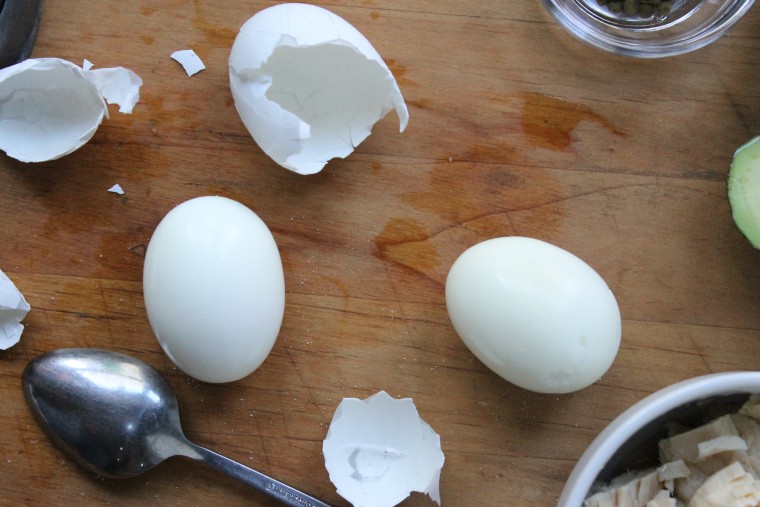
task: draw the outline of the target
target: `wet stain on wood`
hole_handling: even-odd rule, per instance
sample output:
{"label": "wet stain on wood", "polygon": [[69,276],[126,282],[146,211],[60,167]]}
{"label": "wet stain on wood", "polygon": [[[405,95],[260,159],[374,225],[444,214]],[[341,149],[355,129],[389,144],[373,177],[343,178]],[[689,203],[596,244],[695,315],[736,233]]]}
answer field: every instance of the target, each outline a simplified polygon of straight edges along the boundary
{"label": "wet stain on wood", "polygon": [[[478,167],[471,167],[476,161],[491,158],[481,152],[491,153],[491,146],[475,146],[460,156],[451,157],[451,161],[446,160],[436,164],[430,175],[429,187],[423,190],[411,190],[402,194],[402,200],[408,205],[418,210],[427,212],[453,223],[463,223],[487,212],[497,206],[498,211],[506,210],[509,203],[505,196],[508,189],[525,185],[522,177],[507,168],[492,164],[484,164]],[[503,149],[499,149],[499,154],[503,155]]]}
{"label": "wet stain on wood", "polygon": [[415,107],[421,109],[426,109],[430,106],[430,102],[427,98],[423,98],[421,99],[416,99],[406,100],[406,103],[410,106]]}
{"label": "wet stain on wood", "polygon": [[521,125],[528,140],[531,144],[556,151],[564,151],[572,142],[571,133],[581,121],[595,121],[616,135],[623,136],[623,132],[603,117],[586,106],[564,100],[560,98],[538,93],[524,93],[523,98],[523,106],[521,120]]}
{"label": "wet stain on wood", "polygon": [[434,274],[440,265],[440,258],[437,250],[428,240],[428,234],[415,219],[395,217],[389,220],[382,231],[374,239],[377,249],[374,255],[378,258],[400,264],[430,277],[435,278]]}
{"label": "wet stain on wood", "polygon": [[402,64],[394,59],[389,58],[385,58],[384,60],[386,64],[391,71],[399,86],[413,86],[417,84],[405,76],[408,70],[406,65]]}
{"label": "wet stain on wood", "polygon": [[207,20],[202,10],[201,5],[199,0],[193,0],[195,17],[192,21],[192,26],[204,35],[208,44],[220,48],[229,48],[232,44],[238,32],[234,30],[216,25]]}

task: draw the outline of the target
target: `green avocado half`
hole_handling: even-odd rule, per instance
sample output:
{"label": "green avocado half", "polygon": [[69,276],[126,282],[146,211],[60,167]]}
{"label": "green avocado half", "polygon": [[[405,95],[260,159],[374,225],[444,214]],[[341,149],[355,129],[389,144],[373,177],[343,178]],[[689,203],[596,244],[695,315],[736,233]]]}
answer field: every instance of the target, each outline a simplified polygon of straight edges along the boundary
{"label": "green avocado half", "polygon": [[728,176],[728,196],[734,222],[754,247],[760,249],[760,135],[742,146],[735,152]]}

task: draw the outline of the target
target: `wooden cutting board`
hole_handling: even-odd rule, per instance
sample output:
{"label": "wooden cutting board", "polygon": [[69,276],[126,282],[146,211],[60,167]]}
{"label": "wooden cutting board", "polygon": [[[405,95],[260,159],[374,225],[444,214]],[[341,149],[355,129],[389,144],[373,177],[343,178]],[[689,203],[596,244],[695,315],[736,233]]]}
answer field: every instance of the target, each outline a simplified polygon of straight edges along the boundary
{"label": "wooden cutting board", "polygon": [[[0,505],[275,505],[261,495],[196,463],[173,459],[140,478],[120,481],[98,478],[69,461],[39,429],[21,396],[20,375],[27,362],[42,352],[63,347],[100,347],[135,355],[164,372],[177,391],[187,437],[341,507],[349,504],[337,495],[324,467],[321,446],[335,408],[343,397],[363,398],[383,389],[395,397],[413,397],[422,417],[440,434],[446,458],[440,490],[446,507],[554,505],[576,460],[595,436],[620,412],[647,394],[678,381],[710,372],[760,369],[760,256],[733,226],[724,183],[733,151],[760,131],[760,10],[754,8],[729,34],[707,48],[675,58],[648,61],[617,57],[585,46],[564,32],[537,1],[337,1],[320,4],[350,21],[367,36],[395,74],[412,116],[403,135],[391,113],[348,159],[332,161],[321,173],[305,178],[278,167],[254,144],[235,111],[228,85],[227,57],[241,23],[272,2],[203,0],[185,1],[46,0],[34,56],[93,61],[97,67],[126,66],[144,78],[141,99],[131,116],[112,112],[86,147],[59,160],[31,166],[0,156],[0,268],[12,278],[32,306],[20,343],[0,355]],[[152,335],[144,309],[141,282],[144,253],[155,226],[173,206],[200,195],[224,195],[250,206],[271,228],[283,258],[287,292],[284,324],[274,350],[261,368],[245,379],[228,385],[203,385],[174,368]],[[512,234],[547,240],[583,258],[605,278],[618,300],[623,319],[623,343],[612,369],[595,385],[570,395],[539,395],[515,387],[488,370],[464,347],[448,320],[442,287],[450,265],[465,248],[485,239]],[[208,68],[189,79],[169,54],[192,47]],[[414,494],[404,506],[433,505],[428,498]],[[124,188],[124,196],[106,192],[116,182]]]}

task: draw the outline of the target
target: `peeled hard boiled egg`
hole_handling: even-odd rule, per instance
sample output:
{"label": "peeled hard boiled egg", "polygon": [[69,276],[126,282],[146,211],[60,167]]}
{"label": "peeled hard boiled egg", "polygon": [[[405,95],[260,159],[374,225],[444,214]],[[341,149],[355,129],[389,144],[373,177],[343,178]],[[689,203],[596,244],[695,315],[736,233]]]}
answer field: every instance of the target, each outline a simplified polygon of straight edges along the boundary
{"label": "peeled hard boiled egg", "polygon": [[578,257],[554,245],[535,239],[523,237],[502,237],[485,241],[468,249],[455,261],[447,277],[445,291],[447,308],[454,328],[468,348],[487,366],[506,380],[526,389],[544,393],[565,393],[582,389],[599,379],[610,367],[617,353],[621,336],[621,318],[615,297],[599,274]]}
{"label": "peeled hard boiled egg", "polygon": [[183,372],[202,381],[217,383],[234,381],[243,378],[259,367],[272,349],[283,319],[285,298],[283,268],[275,241],[266,225],[252,210],[237,202],[223,197],[207,196],[186,201],[169,212],[158,225],[150,241],[146,254],[143,283],[146,310],[152,328],[164,351]]}

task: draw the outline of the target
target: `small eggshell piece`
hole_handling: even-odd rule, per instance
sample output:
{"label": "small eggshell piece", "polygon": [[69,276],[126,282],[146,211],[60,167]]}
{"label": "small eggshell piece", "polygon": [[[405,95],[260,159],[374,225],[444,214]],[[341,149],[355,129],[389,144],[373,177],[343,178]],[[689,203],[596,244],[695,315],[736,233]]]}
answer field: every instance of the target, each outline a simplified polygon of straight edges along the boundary
{"label": "small eggshell piece", "polygon": [[414,491],[426,493],[440,505],[439,480],[444,458],[440,445],[440,437],[426,422],[421,419],[411,398],[395,399],[382,391],[364,400],[349,398],[343,399],[336,410],[323,445],[323,452],[330,479],[337,488],[338,493],[355,507],[391,507],[400,503]]}
{"label": "small eggshell piece", "polygon": [[116,67],[112,68],[107,68],[91,70],[85,72],[86,78],[94,84],[98,91],[109,104],[115,104],[119,106],[119,112],[125,114],[131,114],[135,105],[139,100],[139,91],[142,84],[142,79],[132,71],[123,67]]}
{"label": "small eggshell piece", "polygon": [[191,77],[206,68],[199,56],[191,49],[187,49],[185,50],[179,50],[172,53],[171,58],[178,62],[184,69],[188,77]]}
{"label": "small eggshell piece", "polygon": [[267,226],[252,210],[237,202],[223,197],[207,196],[186,201],[169,212],[155,230],[146,253],[143,282],[146,311],[153,330],[164,351],[183,372],[202,381],[217,383],[234,381],[243,378],[260,366],[272,349],[283,319],[285,298],[283,269],[277,246]]}
{"label": "small eggshell piece", "polygon": [[24,297],[14,284],[4,272],[0,269],[0,349],[5,350],[19,342],[24,327],[21,323],[30,310],[30,306],[27,302]]}
{"label": "small eggshell piece", "polygon": [[525,389],[545,393],[565,393],[578,390],[595,382],[609,369],[618,351],[621,335],[621,320],[618,305],[611,291],[597,272],[576,256],[558,247],[536,239],[521,237],[503,237],[485,241],[468,249],[455,261],[448,275],[445,288],[447,309],[454,328],[467,347],[487,366],[505,379]]}

